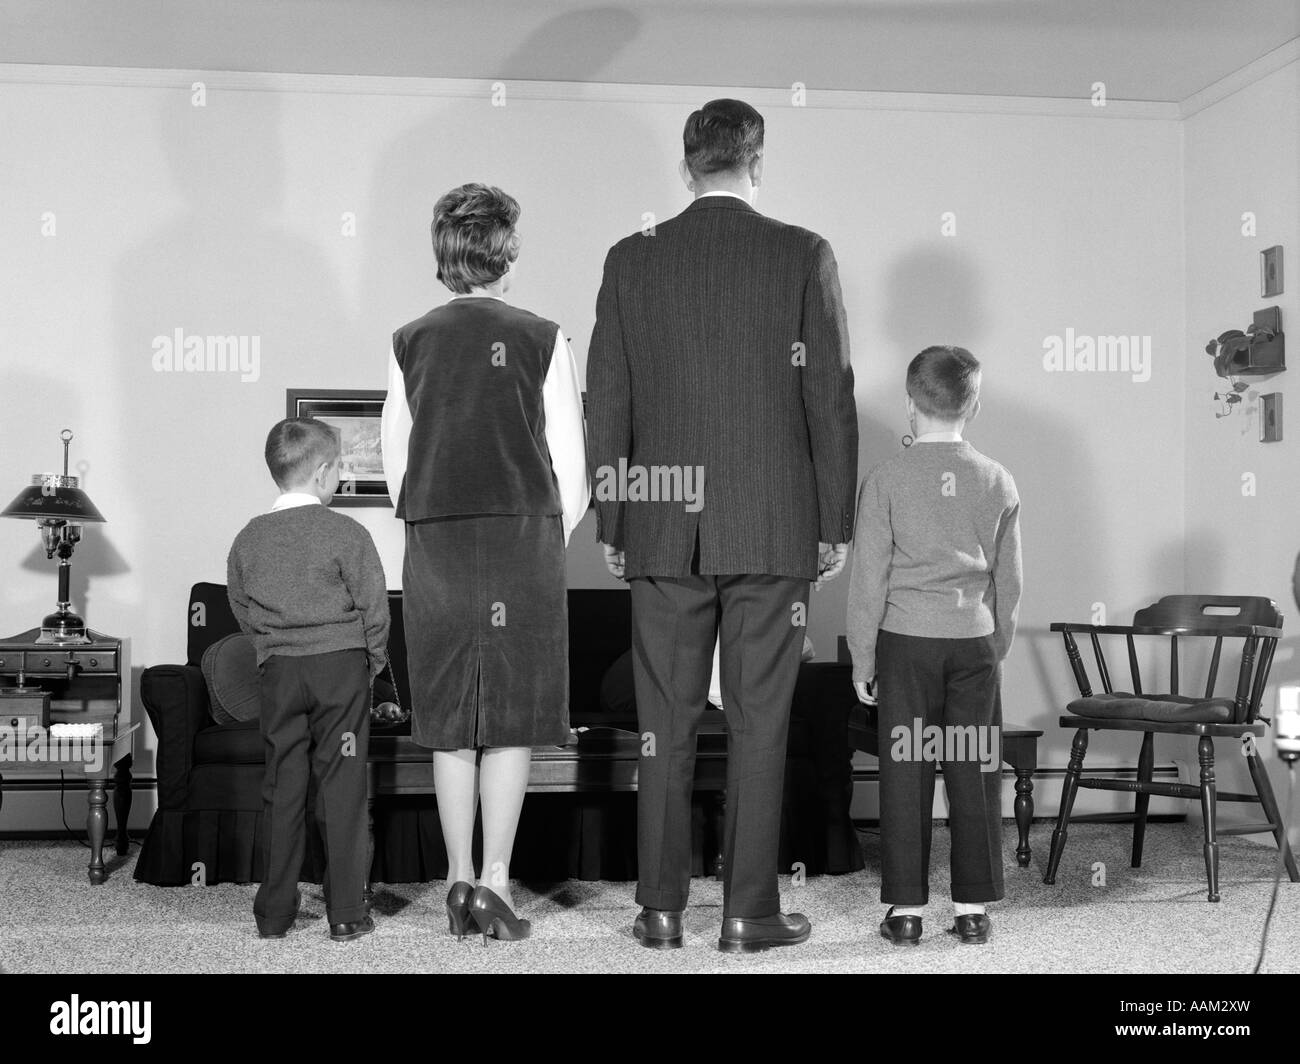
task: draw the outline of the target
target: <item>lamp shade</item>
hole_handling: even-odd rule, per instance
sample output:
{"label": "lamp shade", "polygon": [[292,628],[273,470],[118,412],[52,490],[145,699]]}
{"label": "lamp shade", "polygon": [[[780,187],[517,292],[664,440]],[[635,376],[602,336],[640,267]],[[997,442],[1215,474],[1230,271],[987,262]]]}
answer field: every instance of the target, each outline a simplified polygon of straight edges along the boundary
{"label": "lamp shade", "polygon": [[77,486],[79,478],[40,473],[32,478],[32,484],[21,491],[0,515],[6,517],[47,521],[63,521],[77,523],[106,521],[87,494]]}

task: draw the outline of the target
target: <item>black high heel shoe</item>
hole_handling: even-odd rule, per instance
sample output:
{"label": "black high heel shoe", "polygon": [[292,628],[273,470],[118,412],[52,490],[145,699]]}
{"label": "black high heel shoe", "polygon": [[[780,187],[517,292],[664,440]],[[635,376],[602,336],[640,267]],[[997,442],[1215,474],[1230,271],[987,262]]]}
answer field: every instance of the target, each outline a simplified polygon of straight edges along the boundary
{"label": "black high heel shoe", "polygon": [[472,884],[461,881],[453,884],[447,896],[446,904],[449,926],[449,933],[456,936],[461,941],[469,931],[471,921],[469,903],[473,890]]}
{"label": "black high heel shoe", "polygon": [[504,941],[516,941],[530,937],[531,926],[529,921],[517,917],[501,898],[488,888],[480,885],[474,889],[469,902],[470,913],[483,936],[485,946],[489,937]]}

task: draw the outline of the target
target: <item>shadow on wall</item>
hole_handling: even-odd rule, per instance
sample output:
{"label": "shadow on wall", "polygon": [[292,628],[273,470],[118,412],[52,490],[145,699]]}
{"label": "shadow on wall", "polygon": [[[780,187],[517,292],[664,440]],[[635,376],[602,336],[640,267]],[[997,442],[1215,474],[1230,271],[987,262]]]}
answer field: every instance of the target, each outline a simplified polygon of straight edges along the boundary
{"label": "shadow on wall", "polygon": [[[436,279],[429,232],[434,202],[447,190],[470,181],[497,185],[521,201],[521,256],[508,301],[558,322],[570,338],[580,366],[584,363],[589,327],[563,307],[579,305],[593,316],[605,253],[613,243],[635,230],[647,205],[632,188],[606,184],[592,189],[593,171],[587,152],[626,158],[641,172],[663,174],[662,187],[686,200],[675,173],[677,158],[660,158],[656,132],[639,120],[633,108],[618,109],[617,143],[592,143],[580,127],[572,132],[579,146],[557,141],[551,132],[535,130],[529,102],[512,99],[510,82],[505,83],[505,106],[496,107],[488,94],[478,101],[482,114],[469,109],[463,101],[422,100],[423,117],[385,147],[376,162],[364,218],[366,263],[361,272],[360,352],[378,365],[386,358],[393,331],[452,296]],[[609,62],[638,36],[641,20],[624,10],[603,8],[563,14],[542,24],[512,55],[502,57],[500,68],[528,77],[535,57],[569,55],[572,81],[597,81]],[[621,587],[607,572],[594,537],[594,519],[586,518],[571,538],[568,562],[569,585],[575,587]],[[616,229],[604,226],[608,212],[591,209],[592,195],[615,204],[626,195],[627,204],[614,207],[621,220]],[[602,41],[602,52],[590,51],[590,40]],[[562,246],[551,234],[563,234]],[[655,176],[645,181],[657,188]]]}
{"label": "shadow on wall", "polygon": [[[224,580],[228,546],[248,518],[266,508],[276,491],[261,456],[267,431],[283,416],[286,386],[312,386],[355,357],[355,329],[326,253],[281,221],[286,201],[280,97],[268,91],[208,92],[204,106],[194,106],[190,89],[177,89],[164,99],[157,114],[159,141],[180,206],[134,219],[142,235],[117,263],[114,298],[115,339],[105,380],[122,428],[113,457],[124,491],[101,505],[137,526],[135,535],[116,540],[148,591],[132,608],[131,632],[155,634],[138,652],[143,664],[176,658],[189,587],[196,579]],[[185,357],[192,344],[200,359],[187,367]]]}
{"label": "shadow on wall", "polygon": [[[890,342],[888,386],[898,396],[898,429],[863,424],[863,472],[898,449],[898,436],[905,427],[903,409],[906,367],[915,354],[934,343],[968,347],[983,364],[983,404],[965,434],[977,449],[1010,469],[1022,501],[1021,522],[1024,581],[1017,638],[1004,669],[1004,710],[1006,721],[1045,729],[1045,764],[1064,759],[1071,737],[1055,724],[1075,690],[1059,635],[1048,631],[1052,620],[1088,620],[1079,604],[1102,599],[1114,602],[1130,593],[1116,588],[1106,562],[1115,546],[1115,532],[1105,524],[1105,510],[1097,506],[1101,482],[1092,458],[1087,423],[1059,418],[1022,399],[1018,380],[1025,372],[1027,353],[993,343],[991,319],[976,257],[952,242],[937,240],[915,246],[897,259],[888,269],[886,310],[882,328]],[[1169,561],[1152,556],[1153,579],[1181,580],[1180,554]],[[1033,350],[1030,365],[1037,369],[1041,352]]]}

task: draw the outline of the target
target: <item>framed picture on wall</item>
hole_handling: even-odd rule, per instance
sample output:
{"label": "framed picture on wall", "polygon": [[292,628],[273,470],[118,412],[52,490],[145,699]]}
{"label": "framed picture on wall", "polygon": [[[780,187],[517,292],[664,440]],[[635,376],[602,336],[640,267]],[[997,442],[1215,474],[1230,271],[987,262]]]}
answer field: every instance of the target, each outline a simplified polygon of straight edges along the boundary
{"label": "framed picture on wall", "polygon": [[381,415],[386,392],[381,390],[287,389],[286,417],[313,417],[339,430],[342,444],[340,482],[332,504],[338,506],[370,506],[393,505],[383,470],[381,443]]}

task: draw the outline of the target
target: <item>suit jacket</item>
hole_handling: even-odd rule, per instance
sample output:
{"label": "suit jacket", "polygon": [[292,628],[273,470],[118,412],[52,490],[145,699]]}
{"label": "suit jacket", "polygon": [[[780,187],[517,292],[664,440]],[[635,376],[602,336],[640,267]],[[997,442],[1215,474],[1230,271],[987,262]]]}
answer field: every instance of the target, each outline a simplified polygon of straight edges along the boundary
{"label": "suit jacket", "polygon": [[[834,256],[828,242],[813,232],[765,217],[735,196],[697,198],[681,215],[619,242],[607,254],[588,360],[588,448],[599,540],[625,551],[626,577],[689,575],[698,533],[700,574],[759,574],[816,579],[818,541],[837,543],[851,539],[857,468],[858,434],[847,330]],[[646,496],[646,485],[668,488],[674,470],[703,470],[702,504]]]}

